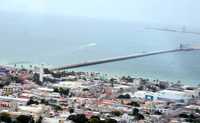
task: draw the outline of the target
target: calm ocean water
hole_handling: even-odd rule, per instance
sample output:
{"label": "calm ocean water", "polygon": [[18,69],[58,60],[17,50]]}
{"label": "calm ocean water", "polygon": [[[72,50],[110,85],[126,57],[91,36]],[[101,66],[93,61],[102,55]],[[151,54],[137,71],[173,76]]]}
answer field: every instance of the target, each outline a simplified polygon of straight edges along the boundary
{"label": "calm ocean water", "polygon": [[[85,20],[61,18],[26,16],[19,15],[17,16],[10,16],[0,15],[5,18],[0,21],[0,40],[1,44],[0,53],[0,62],[3,64],[13,64],[16,62],[22,62],[22,64],[29,63],[33,64],[42,63],[50,64],[55,66],[65,64],[77,63],[104,58],[112,57],[136,53],[160,50],[177,48],[180,43],[191,44],[200,44],[200,35],[156,31],[146,30],[140,26],[128,23],[116,22],[111,22],[91,20],[83,19]],[[119,75],[130,75],[138,77],[142,77],[174,81],[180,80],[185,83],[192,84],[200,84],[200,52],[196,51],[192,52],[183,52],[152,56],[124,61],[99,65],[81,68],[75,70],[93,71]]]}

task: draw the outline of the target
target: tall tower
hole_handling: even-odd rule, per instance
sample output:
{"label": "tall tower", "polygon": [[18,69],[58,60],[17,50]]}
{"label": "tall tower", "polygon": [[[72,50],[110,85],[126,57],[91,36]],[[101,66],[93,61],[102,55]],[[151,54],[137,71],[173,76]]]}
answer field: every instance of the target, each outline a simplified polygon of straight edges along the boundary
{"label": "tall tower", "polygon": [[39,70],[39,79],[42,83],[43,81],[43,76],[44,72],[43,68],[43,64],[42,64]]}

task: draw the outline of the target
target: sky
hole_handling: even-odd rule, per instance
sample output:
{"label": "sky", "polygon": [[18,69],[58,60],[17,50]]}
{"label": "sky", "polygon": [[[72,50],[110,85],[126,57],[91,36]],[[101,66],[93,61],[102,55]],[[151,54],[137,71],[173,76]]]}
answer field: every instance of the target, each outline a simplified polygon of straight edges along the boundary
{"label": "sky", "polygon": [[128,21],[130,22],[134,21],[139,22],[144,22],[164,24],[173,25],[179,25],[194,26],[198,25],[200,21],[200,17],[198,14],[200,11],[200,0],[0,0],[0,12],[14,12],[28,14],[41,14],[69,16],[77,16],[93,18],[97,19],[110,20]]}

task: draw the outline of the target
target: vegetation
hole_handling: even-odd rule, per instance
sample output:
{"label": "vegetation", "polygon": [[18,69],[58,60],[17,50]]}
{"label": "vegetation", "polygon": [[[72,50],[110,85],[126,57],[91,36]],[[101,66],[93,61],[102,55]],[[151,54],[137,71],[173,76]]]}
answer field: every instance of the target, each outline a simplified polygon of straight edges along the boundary
{"label": "vegetation", "polygon": [[93,116],[89,119],[86,118],[84,114],[78,114],[76,115],[70,115],[68,118],[68,120],[70,120],[74,122],[75,123],[117,123],[117,121],[113,119],[99,120],[101,119],[97,116]]}
{"label": "vegetation", "polygon": [[200,109],[195,109],[195,112],[200,114]]}
{"label": "vegetation", "polygon": [[137,108],[134,108],[132,111],[132,115],[134,116],[138,115],[139,111]]}
{"label": "vegetation", "polygon": [[113,119],[108,119],[103,122],[105,123],[117,123],[117,121]]}
{"label": "vegetation", "polygon": [[124,94],[126,95],[119,95],[118,98],[121,99],[130,99],[131,98],[129,94]]}
{"label": "vegetation", "polygon": [[95,118],[90,118],[88,122],[91,123],[101,123],[101,121],[99,119]]}
{"label": "vegetation", "polygon": [[112,78],[110,79],[111,87],[114,87],[114,83],[116,82],[116,79]]}
{"label": "vegetation", "polygon": [[122,76],[121,80],[124,81],[131,82],[135,81],[133,80],[135,79],[129,76],[125,77],[127,76]]}
{"label": "vegetation", "polygon": [[112,111],[112,115],[117,116],[118,116],[118,117],[122,115],[122,113],[120,111],[116,110],[114,111]]}
{"label": "vegetation", "polygon": [[200,118],[199,117],[194,115],[195,114],[189,114],[183,113],[179,115],[180,118],[184,118],[186,122],[195,123],[200,123]]}
{"label": "vegetation", "polygon": [[60,93],[60,95],[64,96],[68,96],[69,94],[69,89],[67,88],[68,89],[64,88],[54,88],[54,92]]}
{"label": "vegetation", "polygon": [[135,107],[140,107],[140,104],[137,102],[133,101],[127,104]]}
{"label": "vegetation", "polygon": [[144,86],[140,86],[136,89],[139,90],[144,90]]}
{"label": "vegetation", "polygon": [[12,120],[11,119],[10,114],[9,114],[5,112],[3,113],[1,113],[0,116],[0,121],[8,123],[11,123]]}
{"label": "vegetation", "polygon": [[83,91],[89,91],[89,89],[88,88],[84,88]]}
{"label": "vegetation", "polygon": [[69,108],[69,110],[70,114],[74,113],[74,109],[73,108]]}
{"label": "vegetation", "polygon": [[9,77],[10,81],[17,83],[21,83],[21,81],[19,77],[17,76],[9,76],[10,78]]}
{"label": "vegetation", "polygon": [[44,74],[52,74],[52,73],[49,69],[45,68],[43,70]]}
{"label": "vegetation", "polygon": [[48,105],[49,103],[47,100],[43,99],[42,98],[40,103],[43,104]]}
{"label": "vegetation", "polygon": [[159,111],[155,111],[154,114],[157,115],[161,115],[163,114]]}
{"label": "vegetation", "polygon": [[23,115],[21,115],[16,118],[16,123],[34,123],[33,117],[31,116]]}
{"label": "vegetation", "polygon": [[68,120],[70,120],[74,122],[75,123],[87,123],[88,121],[88,120],[84,114],[78,114],[76,115],[70,115],[68,118]]}
{"label": "vegetation", "polygon": [[134,108],[132,112],[132,115],[136,118],[134,119],[139,121],[140,120],[144,120],[144,116],[141,114],[140,114],[138,109],[136,108]]}
{"label": "vegetation", "polygon": [[34,104],[38,105],[39,103],[39,102],[34,100],[32,96],[29,101],[28,100],[27,105],[31,105]]}
{"label": "vegetation", "polygon": [[[71,74],[64,72],[66,71],[57,72],[53,72],[49,71],[54,78],[59,78],[64,77],[70,75],[71,75]],[[47,70],[46,72],[48,72]],[[74,74],[75,74],[75,73],[74,72]]]}
{"label": "vegetation", "polygon": [[57,111],[62,111],[64,109],[59,105],[53,105],[53,106],[56,112]]}

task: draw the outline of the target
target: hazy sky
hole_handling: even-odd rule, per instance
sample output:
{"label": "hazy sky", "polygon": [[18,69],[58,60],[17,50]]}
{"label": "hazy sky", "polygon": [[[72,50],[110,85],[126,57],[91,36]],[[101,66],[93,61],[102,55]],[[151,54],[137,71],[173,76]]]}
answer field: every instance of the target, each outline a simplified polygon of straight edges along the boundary
{"label": "hazy sky", "polygon": [[152,22],[165,24],[186,25],[190,25],[195,26],[199,24],[200,20],[199,12],[200,12],[200,0],[0,0],[0,11],[18,12],[22,13],[31,14],[49,14],[54,15],[56,14],[68,16],[83,16],[100,19],[112,20],[133,21]]}

